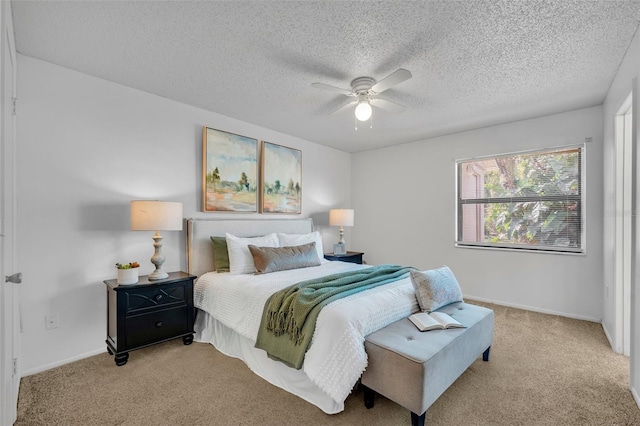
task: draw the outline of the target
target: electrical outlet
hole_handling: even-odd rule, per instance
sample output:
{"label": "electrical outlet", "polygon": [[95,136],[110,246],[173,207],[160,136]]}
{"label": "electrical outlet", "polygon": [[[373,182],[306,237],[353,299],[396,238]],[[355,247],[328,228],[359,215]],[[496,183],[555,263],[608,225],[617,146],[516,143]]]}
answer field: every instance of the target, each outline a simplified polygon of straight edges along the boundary
{"label": "electrical outlet", "polygon": [[50,314],[45,317],[46,325],[46,329],[49,330],[53,329],[58,328],[58,314]]}

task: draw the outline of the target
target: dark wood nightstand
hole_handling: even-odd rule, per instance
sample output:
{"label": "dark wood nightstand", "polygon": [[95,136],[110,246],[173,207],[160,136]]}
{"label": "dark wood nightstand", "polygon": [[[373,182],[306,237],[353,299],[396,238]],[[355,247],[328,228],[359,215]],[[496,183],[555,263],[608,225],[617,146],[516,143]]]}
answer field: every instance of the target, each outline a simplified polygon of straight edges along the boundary
{"label": "dark wood nightstand", "polygon": [[127,285],[118,285],[116,279],[104,281],[107,288],[107,349],[110,355],[115,355],[115,364],[121,366],[127,363],[130,351],[142,348],[154,344],[181,337],[185,345],[192,344],[194,329],[193,283],[196,277],[184,272],[171,272],[165,280],[149,281],[147,276],[140,276],[137,284]]}
{"label": "dark wood nightstand", "polygon": [[363,252],[346,251],[348,252],[343,255],[335,255],[332,253],[324,253],[324,259],[332,261],[340,261],[354,263],[359,264],[363,264]]}

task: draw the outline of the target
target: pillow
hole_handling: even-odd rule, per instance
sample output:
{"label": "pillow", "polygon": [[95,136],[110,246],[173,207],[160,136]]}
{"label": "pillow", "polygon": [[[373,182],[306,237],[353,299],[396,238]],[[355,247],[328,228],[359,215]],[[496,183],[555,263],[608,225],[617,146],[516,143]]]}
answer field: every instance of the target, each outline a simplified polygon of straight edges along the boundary
{"label": "pillow", "polygon": [[318,259],[322,260],[324,255],[322,238],[321,234],[317,231],[305,234],[292,234],[278,233],[277,235],[279,242],[279,247],[296,246],[306,244],[311,242],[315,242],[315,247],[318,255]]}
{"label": "pillow", "polygon": [[451,303],[463,301],[463,298],[460,286],[452,272],[447,266],[438,269],[423,271],[410,271],[411,280],[416,293],[416,297],[419,305],[422,311],[431,312]]}
{"label": "pillow", "polygon": [[254,245],[249,245],[248,248],[252,255],[255,266],[256,274],[260,274],[286,270],[304,268],[313,266],[317,266],[321,264],[316,252],[315,241],[307,244],[297,246],[275,247],[258,247]]}
{"label": "pillow", "polygon": [[225,237],[210,236],[214,247],[214,271],[221,272],[229,272],[230,270],[229,258],[227,244]]}
{"label": "pillow", "polygon": [[255,267],[252,256],[248,248],[248,244],[265,247],[279,247],[278,239],[275,233],[269,234],[261,237],[245,238],[238,237],[226,232],[226,239],[228,251],[231,274],[246,274],[255,272]]}

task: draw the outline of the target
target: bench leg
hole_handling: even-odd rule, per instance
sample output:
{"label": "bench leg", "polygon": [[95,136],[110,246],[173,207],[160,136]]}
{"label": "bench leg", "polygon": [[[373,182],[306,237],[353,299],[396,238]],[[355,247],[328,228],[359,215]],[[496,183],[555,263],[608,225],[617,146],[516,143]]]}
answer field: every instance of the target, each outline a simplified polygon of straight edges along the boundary
{"label": "bench leg", "polygon": [[364,389],[364,404],[367,409],[373,408],[374,405],[375,391],[363,385],[362,385]]}
{"label": "bench leg", "polygon": [[491,346],[490,346],[484,351],[483,356],[483,361],[489,361],[489,358]]}
{"label": "bench leg", "polygon": [[418,415],[412,412],[411,413],[411,422],[412,426],[424,426],[425,424],[426,412],[421,415]]}

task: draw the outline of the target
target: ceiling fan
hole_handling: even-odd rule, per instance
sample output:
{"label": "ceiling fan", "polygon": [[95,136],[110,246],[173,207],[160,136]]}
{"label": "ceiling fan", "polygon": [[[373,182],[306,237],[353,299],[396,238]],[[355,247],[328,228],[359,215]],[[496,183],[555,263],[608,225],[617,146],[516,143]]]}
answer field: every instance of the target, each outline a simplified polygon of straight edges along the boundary
{"label": "ceiling fan", "polygon": [[366,121],[372,116],[372,106],[381,108],[388,111],[398,113],[404,111],[404,106],[388,100],[378,97],[379,94],[396,85],[409,79],[413,76],[410,71],[400,68],[383,79],[379,83],[370,77],[358,77],[351,81],[351,91],[322,83],[313,83],[312,86],[316,88],[338,93],[355,98],[330,113],[330,115],[348,108],[355,105],[355,115],[358,121]]}

